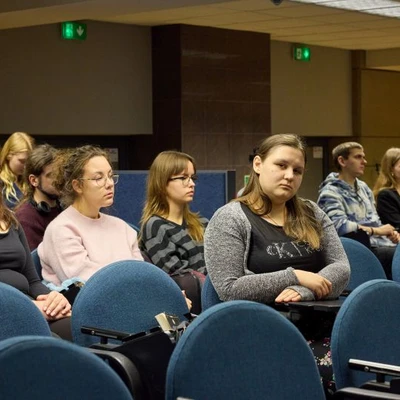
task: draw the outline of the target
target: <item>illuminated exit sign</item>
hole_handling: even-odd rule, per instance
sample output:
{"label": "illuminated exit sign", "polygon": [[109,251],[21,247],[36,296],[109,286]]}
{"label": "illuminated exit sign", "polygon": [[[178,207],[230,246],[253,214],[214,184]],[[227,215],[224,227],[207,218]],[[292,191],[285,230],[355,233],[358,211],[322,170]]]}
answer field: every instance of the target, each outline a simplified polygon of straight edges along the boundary
{"label": "illuminated exit sign", "polygon": [[77,22],[63,22],[61,24],[62,38],[66,40],[85,40],[87,36],[87,25],[83,23]]}
{"label": "illuminated exit sign", "polygon": [[309,62],[311,59],[311,52],[309,47],[302,45],[294,45],[293,48],[293,57],[296,61],[300,61]]}

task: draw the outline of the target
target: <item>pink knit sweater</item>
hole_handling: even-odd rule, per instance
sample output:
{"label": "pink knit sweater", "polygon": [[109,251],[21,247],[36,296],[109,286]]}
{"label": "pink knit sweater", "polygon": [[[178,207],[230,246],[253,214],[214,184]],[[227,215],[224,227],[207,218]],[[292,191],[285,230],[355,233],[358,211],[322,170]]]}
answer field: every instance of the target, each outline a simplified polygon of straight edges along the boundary
{"label": "pink knit sweater", "polygon": [[144,260],[139,250],[136,231],[121,219],[101,213],[99,219],[88,218],[77,211],[74,207],[70,206],[65,210],[48,225],[42,243],[37,247],[42,266],[42,274],[44,279],[57,285],[70,278],[78,277],[86,281],[97,271],[110,263],[127,259]]}

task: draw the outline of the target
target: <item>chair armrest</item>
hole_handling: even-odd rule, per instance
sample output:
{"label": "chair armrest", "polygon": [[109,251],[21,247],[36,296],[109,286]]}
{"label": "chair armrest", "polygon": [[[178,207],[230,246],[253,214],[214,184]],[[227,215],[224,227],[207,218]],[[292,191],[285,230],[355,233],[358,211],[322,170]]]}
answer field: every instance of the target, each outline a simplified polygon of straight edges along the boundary
{"label": "chair armrest", "polygon": [[145,400],[147,397],[147,395],[144,387],[138,370],[133,362],[126,356],[120,353],[113,351],[90,348],[87,348],[88,351],[96,355],[106,361],[111,368],[116,372],[125,384],[135,400]]}
{"label": "chair armrest", "polygon": [[349,388],[344,388],[337,391],[334,395],[334,400],[349,400],[356,399],[373,400],[377,399],[378,400],[400,400],[400,394],[394,394],[386,392],[382,392],[364,389],[352,387],[347,387]]}

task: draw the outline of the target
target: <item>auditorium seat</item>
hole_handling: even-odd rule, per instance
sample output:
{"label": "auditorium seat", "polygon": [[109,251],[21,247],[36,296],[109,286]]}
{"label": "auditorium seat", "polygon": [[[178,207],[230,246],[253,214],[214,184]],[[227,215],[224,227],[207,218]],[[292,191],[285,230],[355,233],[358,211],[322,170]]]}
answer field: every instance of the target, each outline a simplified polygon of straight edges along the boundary
{"label": "auditorium seat", "polygon": [[333,367],[337,389],[349,386],[358,387],[375,377],[371,374],[350,369],[348,365],[349,359],[358,359],[389,364],[400,365],[400,342],[398,338],[400,330],[400,317],[398,313],[400,301],[400,286],[392,281],[380,279],[365,282],[353,290],[343,304],[337,315],[333,328],[331,340],[331,346]]}
{"label": "auditorium seat", "polygon": [[132,400],[132,396],[125,385],[116,373],[101,359],[76,345],[59,339],[33,336],[25,336],[7,339],[0,342],[0,365],[2,365],[2,371],[0,375],[0,391],[2,399],[24,400],[28,398],[33,400],[76,399],[94,400],[105,399]]}
{"label": "auditorium seat", "polygon": [[179,287],[164,271],[149,263],[141,261],[126,260],[113,263],[103,268],[91,277],[80,291],[74,302],[72,317],[72,330],[74,342],[84,346],[88,346],[99,341],[95,338],[81,333],[81,325],[132,333],[138,333],[158,326],[154,315],[164,312],[178,316],[181,320],[185,319],[184,314],[188,313],[186,302]]}
{"label": "auditorium seat", "polygon": [[219,297],[212,283],[209,275],[207,275],[202,289],[201,295],[202,311],[204,311],[214,305],[218,304],[222,302]]}
{"label": "auditorium seat", "polygon": [[171,357],[167,373],[166,400],[174,400],[179,397],[199,400],[208,399],[242,399],[251,400],[268,399],[291,400],[300,397],[309,400],[321,400],[325,398],[316,364],[311,350],[305,339],[294,325],[276,311],[266,305],[247,301],[232,301],[216,305],[203,312],[190,324],[177,344]]}
{"label": "auditorium seat", "polygon": [[386,279],[386,275],[382,266],[378,258],[374,255],[372,251],[358,241],[352,239],[341,237],[340,239],[349,260],[351,272],[350,281],[347,288],[349,291],[353,290],[358,286],[363,283],[373,279]]}
{"label": "auditorium seat", "polygon": [[31,253],[32,259],[40,280],[43,280],[42,273],[42,268],[39,256],[37,250],[38,249],[35,249],[31,251]]}
{"label": "auditorium seat", "polygon": [[25,335],[52,336],[49,327],[49,326],[43,315],[33,303],[31,299],[21,292],[9,285],[0,283],[0,340],[16,336]]}
{"label": "auditorium seat", "polygon": [[392,277],[393,281],[400,283],[400,247],[399,244],[396,248],[392,261]]}

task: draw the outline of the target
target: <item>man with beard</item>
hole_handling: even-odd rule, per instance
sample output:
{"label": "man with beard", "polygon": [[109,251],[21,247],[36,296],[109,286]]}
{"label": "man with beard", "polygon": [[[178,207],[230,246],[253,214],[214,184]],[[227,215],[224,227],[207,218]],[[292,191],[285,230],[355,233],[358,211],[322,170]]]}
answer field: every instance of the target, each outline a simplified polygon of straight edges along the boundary
{"label": "man with beard", "polygon": [[30,250],[36,249],[40,242],[42,241],[45,230],[48,225],[62,210],[58,201],[59,194],[52,184],[53,182],[53,164],[57,155],[57,150],[48,144],[37,146],[30,154],[25,166],[24,176],[29,186],[27,194],[16,211],[16,216],[18,220],[23,228],[29,244]]}
{"label": "man with beard", "polygon": [[368,246],[380,260],[388,278],[391,279],[391,268],[392,260],[399,238],[399,233],[390,224],[382,225],[376,210],[373,193],[366,183],[359,179],[364,174],[364,170],[367,163],[363,147],[358,142],[345,142],[335,147],[332,152],[333,160],[338,172],[331,172],[320,186],[319,191],[318,205],[328,216],[332,221],[339,235],[349,237],[359,241]]}

